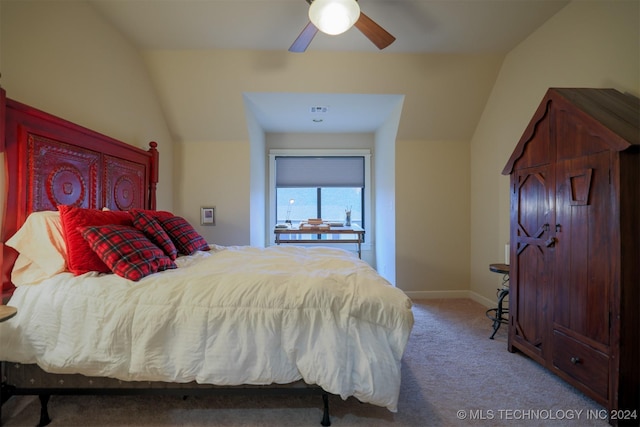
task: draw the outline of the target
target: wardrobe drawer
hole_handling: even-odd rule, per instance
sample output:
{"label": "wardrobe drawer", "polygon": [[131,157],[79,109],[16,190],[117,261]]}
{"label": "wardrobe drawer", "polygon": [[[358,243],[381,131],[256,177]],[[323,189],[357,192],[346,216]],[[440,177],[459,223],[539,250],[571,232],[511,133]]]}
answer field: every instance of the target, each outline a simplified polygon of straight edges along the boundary
{"label": "wardrobe drawer", "polygon": [[586,386],[604,399],[608,399],[609,369],[609,357],[605,354],[566,335],[554,329],[553,338],[553,362],[554,366]]}

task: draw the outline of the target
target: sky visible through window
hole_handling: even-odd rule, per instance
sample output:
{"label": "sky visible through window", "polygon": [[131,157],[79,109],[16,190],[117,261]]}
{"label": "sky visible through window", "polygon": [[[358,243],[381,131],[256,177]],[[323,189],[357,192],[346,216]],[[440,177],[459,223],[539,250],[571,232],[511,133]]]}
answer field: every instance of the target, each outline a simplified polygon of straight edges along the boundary
{"label": "sky visible through window", "polygon": [[[312,218],[318,218],[317,201],[317,188],[278,188],[276,193],[277,211],[277,223],[284,223],[288,217],[294,224]],[[351,209],[351,223],[362,226],[362,188],[330,188],[324,187],[321,193],[321,216],[323,220],[340,222],[345,220],[345,211]]]}

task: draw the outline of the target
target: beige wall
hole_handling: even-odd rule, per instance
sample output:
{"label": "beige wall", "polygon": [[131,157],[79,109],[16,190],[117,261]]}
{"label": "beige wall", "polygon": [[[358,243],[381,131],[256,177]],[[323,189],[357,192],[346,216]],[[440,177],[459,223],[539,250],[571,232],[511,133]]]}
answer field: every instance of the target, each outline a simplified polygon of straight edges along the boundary
{"label": "beige wall", "polygon": [[501,175],[502,170],[548,87],[610,87],[640,96],[640,3],[636,1],[596,2],[576,1],[567,6],[507,55],[471,144],[471,290],[476,297],[493,299],[501,277],[488,271],[489,263],[504,262],[504,245],[509,239],[509,178]]}
{"label": "beige wall", "polygon": [[[158,141],[161,163],[158,190],[158,208],[173,209],[173,184],[172,141],[144,63],[138,51],[108,24],[87,4],[80,2],[1,1],[0,44],[1,84],[9,97],[136,146],[147,149],[149,141]],[[4,176],[4,162],[0,166],[0,174]]]}
{"label": "beige wall", "polygon": [[468,262],[470,255],[469,245],[470,225],[469,158],[469,142],[407,140],[396,143],[396,265],[397,283],[403,290],[410,291],[414,297],[467,297],[469,278]]}
{"label": "beige wall", "polygon": [[398,134],[398,139],[449,140],[470,140],[502,62],[504,55],[393,54],[309,51],[302,54],[274,51],[223,50],[152,50],[144,52],[152,80],[159,93],[161,103],[171,130],[180,142],[199,141],[229,141],[247,139],[247,131],[243,93],[248,92],[265,92],[373,94],[405,95]]}
{"label": "beige wall", "polygon": [[388,141],[394,141],[397,133],[405,97],[400,97],[386,121],[375,133],[374,178],[375,189],[374,220],[376,236],[375,266],[380,275],[390,281],[393,285],[397,285],[397,259],[396,244],[397,240],[396,185],[396,170],[398,166],[396,162],[396,144],[391,145]]}
{"label": "beige wall", "polygon": [[[201,142],[195,141],[176,145],[174,166],[178,176],[174,184],[177,190],[175,196],[175,212],[185,217],[205,238],[208,242],[223,245],[242,245],[250,243],[250,141],[207,141]],[[216,226],[200,226],[200,210],[201,206],[216,206]]]}

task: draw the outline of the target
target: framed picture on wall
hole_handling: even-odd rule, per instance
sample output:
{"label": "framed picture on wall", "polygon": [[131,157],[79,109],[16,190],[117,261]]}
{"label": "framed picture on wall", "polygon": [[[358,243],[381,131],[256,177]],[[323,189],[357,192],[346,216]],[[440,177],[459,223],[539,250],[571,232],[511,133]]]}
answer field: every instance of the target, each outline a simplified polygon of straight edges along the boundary
{"label": "framed picture on wall", "polygon": [[201,207],[201,225],[215,225],[215,207]]}

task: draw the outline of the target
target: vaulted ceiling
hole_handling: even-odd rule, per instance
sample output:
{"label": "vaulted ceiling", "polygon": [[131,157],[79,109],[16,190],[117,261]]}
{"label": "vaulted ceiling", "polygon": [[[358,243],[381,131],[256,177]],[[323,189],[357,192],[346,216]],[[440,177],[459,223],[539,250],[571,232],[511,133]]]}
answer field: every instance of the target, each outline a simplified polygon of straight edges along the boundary
{"label": "vaulted ceiling", "polygon": [[[307,51],[377,52],[381,55],[398,53],[473,54],[505,54],[569,2],[559,0],[359,0],[360,10],[396,37],[396,41],[381,52],[355,27],[340,36],[316,35]],[[243,49],[285,52],[308,22],[308,4],[305,0],[88,0],[102,16],[140,50],[180,50]],[[319,97],[318,93],[286,93],[250,94],[250,108],[266,132],[369,132],[382,123],[396,98],[384,96],[372,105],[370,95],[346,94]],[[340,114],[340,120],[326,120],[321,128],[309,113],[309,108],[320,103],[332,107],[326,118]],[[339,124],[351,124],[351,128]]]}
{"label": "vaulted ceiling", "polygon": [[[308,21],[308,4],[305,0],[128,0],[89,0],[99,11],[141,49],[238,49],[287,50]],[[468,53],[507,52],[569,2],[559,0],[359,0],[361,10],[398,39],[383,51],[388,52]],[[332,37],[319,33],[309,47],[314,50],[378,51],[357,29],[353,28],[342,35]]]}

